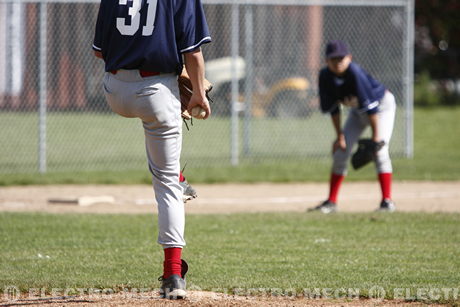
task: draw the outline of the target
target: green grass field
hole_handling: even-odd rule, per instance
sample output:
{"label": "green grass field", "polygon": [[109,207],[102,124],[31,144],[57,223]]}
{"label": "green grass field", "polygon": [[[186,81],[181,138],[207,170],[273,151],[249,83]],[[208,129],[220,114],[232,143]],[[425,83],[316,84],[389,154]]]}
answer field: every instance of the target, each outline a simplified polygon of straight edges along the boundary
{"label": "green grass field", "polygon": [[[460,270],[460,214],[397,213],[388,215],[376,214],[338,214],[331,216],[312,214],[284,213],[268,214],[187,215],[186,237],[188,245],[183,252],[191,267],[188,277],[188,286],[195,289],[242,294],[263,294],[267,291],[294,291],[299,294],[316,289],[358,289],[360,297],[370,297],[374,287],[383,287],[387,299],[398,298],[428,302],[459,304]],[[31,289],[43,289],[49,293],[53,288],[90,289],[159,288],[157,278],[161,273],[162,252],[156,242],[157,224],[155,215],[112,215],[13,213],[0,213],[0,295],[7,286],[16,286],[25,294]],[[459,128],[460,108],[417,109],[415,116],[415,159],[394,158],[395,180],[460,180],[460,149]],[[190,182],[253,182],[326,181],[330,164],[329,157],[319,157],[313,160],[261,161],[246,159],[239,167],[215,166],[197,168],[188,164],[186,174]],[[51,172],[45,175],[31,174],[0,174],[0,185],[74,183],[151,183],[147,170],[130,169],[118,171],[87,171]],[[358,172],[350,171],[349,180],[366,180],[376,178],[371,165]],[[75,131],[75,137],[69,146],[89,161],[91,157],[84,154],[90,149],[79,146],[86,137]],[[66,124],[72,130],[77,129],[78,123],[61,116],[54,119],[54,128]],[[123,135],[115,133],[112,137],[115,147],[107,149],[107,154],[126,145]],[[17,155],[25,155],[30,142],[16,137],[14,146],[23,146]],[[106,127],[124,130],[130,126],[118,127],[116,123],[107,118]],[[198,137],[203,126],[195,127],[188,140]],[[0,136],[1,143],[15,138],[14,132]],[[53,146],[60,146],[68,141],[51,138]],[[105,166],[104,155],[99,152],[98,161]],[[118,153],[120,157],[131,155],[126,149]],[[11,148],[2,147],[2,151],[13,155]],[[144,159],[143,151],[139,149],[139,159]],[[0,161],[10,166],[3,155]],[[57,155],[55,160],[57,167],[61,163]],[[96,128],[92,133],[103,133]],[[435,295],[426,295],[431,289]],[[89,146],[99,146],[96,141]],[[36,125],[30,117],[31,126]]]}
{"label": "green grass field", "polygon": [[[136,121],[122,119],[112,116],[97,114],[82,116],[70,114],[54,114],[49,116],[48,150],[49,172],[43,175],[22,169],[36,170],[37,160],[36,155],[37,135],[21,131],[34,131],[37,124],[36,115],[22,113],[20,121],[14,114],[0,114],[0,128],[4,131],[0,136],[0,169],[7,171],[0,175],[0,185],[29,184],[75,183],[150,183],[150,176],[147,170],[142,138],[142,130]],[[189,180],[196,183],[231,182],[256,182],[260,181],[287,182],[324,181],[328,179],[331,160],[328,155],[316,155],[332,142],[332,127],[324,132],[315,124],[328,118],[317,118],[306,121],[290,122],[291,129],[283,132],[282,121],[267,120],[254,123],[253,131],[254,135],[269,128],[279,146],[270,149],[275,158],[259,158],[248,156],[242,159],[238,167],[229,166],[229,142],[222,142],[220,133],[229,127],[229,120],[218,119],[196,123],[190,132],[185,132],[184,143],[183,163],[187,163],[186,174]],[[393,156],[395,180],[460,180],[460,139],[458,135],[460,131],[460,107],[455,108],[415,109],[414,159],[409,159]],[[375,178],[374,168],[370,165],[359,171],[350,171],[349,180],[370,180]],[[284,143],[288,139],[283,133],[296,133],[299,143],[292,144]],[[288,159],[276,159],[276,154],[282,154],[284,149],[292,152],[293,156]],[[263,156],[262,151],[265,143],[258,141],[253,144],[253,149]],[[302,151],[311,151],[305,159],[298,158]],[[330,140],[321,140],[325,135],[330,134]],[[17,134],[28,135],[29,138],[17,137]],[[118,171],[105,171],[112,167],[116,167]],[[208,156],[202,156],[203,151],[209,151]],[[311,144],[310,139],[322,141]],[[66,133],[56,133],[65,128]],[[310,136],[304,143],[301,139]],[[400,134],[403,128],[397,128]]]}
{"label": "green grass field", "polygon": [[[431,301],[459,303],[458,290],[460,283],[460,214],[397,213],[393,214],[340,214],[332,215],[285,213],[273,214],[188,215],[186,237],[188,244],[183,253],[191,268],[188,275],[188,286],[195,289],[244,293],[244,289],[289,289],[301,293],[307,289],[321,288],[342,289],[359,289],[360,297],[367,297],[373,286],[383,287],[387,298],[393,298],[401,288],[413,294],[419,289],[451,289],[450,295],[437,297]],[[24,213],[0,213],[0,291],[11,284],[28,294],[30,288],[42,288],[49,292],[53,288],[93,288],[100,289],[147,288],[158,289],[157,277],[162,273],[162,252],[156,242],[156,218],[152,215],[102,215],[68,214],[63,215]],[[425,300],[415,296],[407,300]]]}

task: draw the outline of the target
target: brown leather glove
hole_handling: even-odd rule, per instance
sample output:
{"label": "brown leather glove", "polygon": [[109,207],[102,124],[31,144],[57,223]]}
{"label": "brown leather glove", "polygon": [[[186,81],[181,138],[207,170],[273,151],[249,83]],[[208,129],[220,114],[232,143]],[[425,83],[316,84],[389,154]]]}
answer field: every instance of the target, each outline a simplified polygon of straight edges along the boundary
{"label": "brown leather glove", "polygon": [[[178,78],[178,83],[180,95],[181,109],[181,114],[182,118],[189,121],[192,117],[187,110],[188,105],[193,92],[192,84],[189,75],[184,67],[181,74]],[[210,81],[204,78],[204,87],[206,96],[209,102],[213,102],[212,101],[209,96],[209,92],[211,91],[213,87]]]}
{"label": "brown leather glove", "polygon": [[376,142],[370,139],[360,139],[358,143],[358,149],[353,155],[351,160],[353,168],[357,170],[367,164],[374,159],[377,152],[385,145],[385,141]]}

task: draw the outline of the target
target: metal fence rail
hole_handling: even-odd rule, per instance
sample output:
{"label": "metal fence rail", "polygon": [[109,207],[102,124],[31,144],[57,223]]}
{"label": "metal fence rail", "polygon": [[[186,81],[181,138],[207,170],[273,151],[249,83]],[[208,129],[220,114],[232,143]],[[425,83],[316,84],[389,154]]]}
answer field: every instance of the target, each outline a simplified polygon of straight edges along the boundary
{"label": "metal fence rail", "polygon": [[[390,89],[397,99],[398,109],[391,149],[393,155],[411,157],[413,149],[412,124],[413,0],[386,0],[374,1],[352,0],[321,1],[317,0],[203,0],[214,43],[203,46],[207,67],[206,75],[213,83],[213,117],[205,121],[196,121],[190,132],[184,129],[183,160],[196,167],[204,166],[235,165],[243,162],[278,161],[297,159],[310,163],[329,157],[333,131],[328,116],[322,115],[318,110],[317,73],[324,63],[323,54],[325,43],[332,38],[347,41],[356,61]],[[103,63],[92,55],[91,45],[99,2],[91,0],[66,1],[46,0],[0,0],[0,170],[0,174],[58,171],[144,169],[146,164],[141,123],[118,117],[107,108],[101,88]]]}

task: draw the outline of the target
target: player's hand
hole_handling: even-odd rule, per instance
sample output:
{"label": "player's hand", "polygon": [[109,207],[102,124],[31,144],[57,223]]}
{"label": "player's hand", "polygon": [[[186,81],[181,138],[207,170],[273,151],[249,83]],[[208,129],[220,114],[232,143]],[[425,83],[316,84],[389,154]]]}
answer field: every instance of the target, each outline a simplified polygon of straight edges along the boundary
{"label": "player's hand", "polygon": [[204,119],[208,118],[211,114],[211,110],[209,102],[206,96],[207,95],[200,95],[200,93],[196,93],[194,92],[191,97],[187,109],[190,114],[192,114],[191,111],[194,107],[199,106],[205,110],[206,114],[203,118]]}
{"label": "player's hand", "polygon": [[347,150],[346,149],[346,145],[345,138],[343,135],[341,135],[334,141],[333,146],[333,153],[334,153],[339,149],[343,151]]}

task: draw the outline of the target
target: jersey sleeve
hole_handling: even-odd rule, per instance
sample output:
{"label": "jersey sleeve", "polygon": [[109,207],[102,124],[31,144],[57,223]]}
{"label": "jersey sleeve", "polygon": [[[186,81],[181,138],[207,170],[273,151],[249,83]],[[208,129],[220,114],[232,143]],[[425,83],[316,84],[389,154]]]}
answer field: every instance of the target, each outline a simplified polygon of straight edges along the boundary
{"label": "jersey sleeve", "polygon": [[330,80],[327,75],[327,72],[324,68],[320,73],[319,80],[319,86],[320,106],[322,113],[330,113],[332,116],[340,111],[338,103],[335,100],[332,94],[331,94],[333,90],[331,88]]}
{"label": "jersey sleeve", "polygon": [[176,33],[176,38],[179,52],[184,53],[192,51],[200,47],[202,44],[211,42],[211,38],[205,16],[202,4],[200,0],[186,0],[181,2],[177,9],[175,21]]}
{"label": "jersey sleeve", "polygon": [[101,1],[100,5],[97,19],[96,24],[94,40],[93,39],[92,49],[96,51],[102,51],[102,36],[103,18],[102,14],[103,8],[103,1]]}
{"label": "jersey sleeve", "polygon": [[366,112],[369,114],[373,114],[378,112],[379,101],[374,99],[374,84],[371,83],[372,79],[362,70],[356,66],[352,69],[354,76],[356,84],[356,95],[358,99],[359,104],[359,108],[361,112]]}

